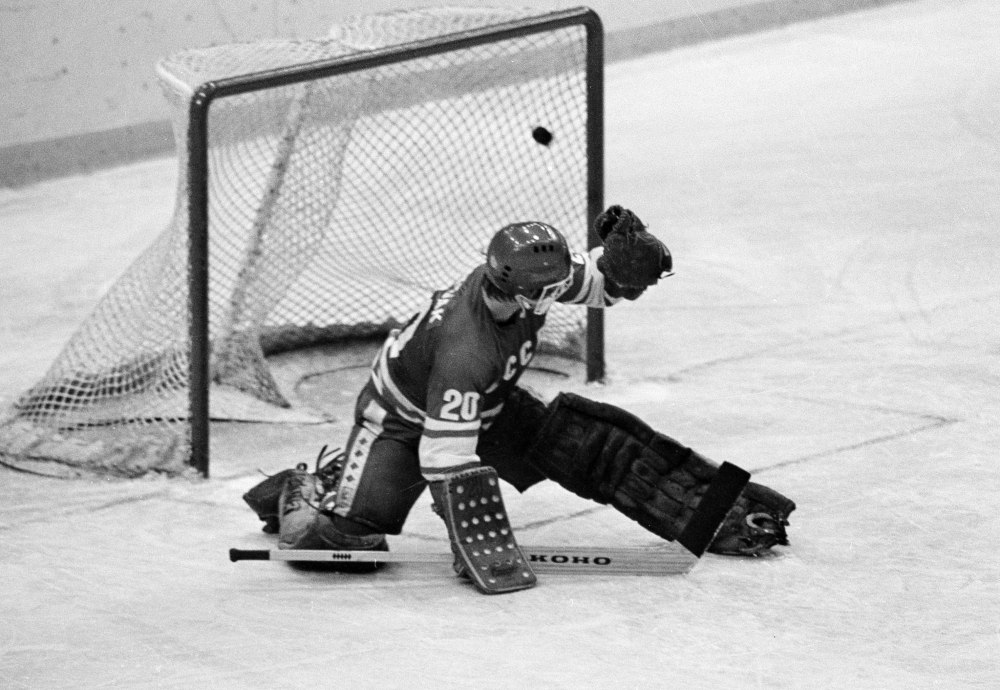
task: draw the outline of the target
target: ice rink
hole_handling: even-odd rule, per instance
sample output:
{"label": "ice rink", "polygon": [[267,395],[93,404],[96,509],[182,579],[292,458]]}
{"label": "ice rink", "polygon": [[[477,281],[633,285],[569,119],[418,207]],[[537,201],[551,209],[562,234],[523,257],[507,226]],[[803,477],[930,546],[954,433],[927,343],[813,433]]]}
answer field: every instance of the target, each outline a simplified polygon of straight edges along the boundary
{"label": "ice rink", "polygon": [[[369,576],[304,572],[276,563],[229,563],[227,548],[271,546],[240,497],[260,476],[313,458],[321,444],[343,442],[346,424],[303,425],[292,437],[248,424],[215,428],[211,480],[60,481],[0,468],[0,687],[7,688],[469,688],[1000,688],[1000,429],[1000,6],[990,0],[920,0],[608,65],[607,75],[607,200],[631,206],[673,250],[677,274],[638,300],[608,313],[609,379],[603,387],[539,376],[539,381],[619,405],[712,458],[734,462],[796,501],[788,546],[773,558],[746,560],[707,555],[690,575],[665,577],[548,575],[528,592],[484,597],[439,566],[394,566]],[[6,404],[38,379],[104,290],[170,219],[177,163],[167,159],[0,192],[0,402]],[[521,544],[652,545],[658,539],[621,516],[548,485],[504,494]],[[423,498],[393,550],[446,549],[444,527]],[[347,413],[356,381],[337,380],[314,392]]]}

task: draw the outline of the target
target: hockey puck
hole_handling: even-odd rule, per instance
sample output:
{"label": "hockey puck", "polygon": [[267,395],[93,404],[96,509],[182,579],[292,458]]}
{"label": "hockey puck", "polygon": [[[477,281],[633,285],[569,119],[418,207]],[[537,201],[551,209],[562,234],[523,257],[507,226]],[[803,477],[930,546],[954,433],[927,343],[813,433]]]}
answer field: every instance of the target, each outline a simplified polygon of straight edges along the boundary
{"label": "hockey puck", "polygon": [[540,126],[536,126],[532,132],[532,136],[535,141],[540,144],[547,147],[553,139],[553,135],[547,128]]}

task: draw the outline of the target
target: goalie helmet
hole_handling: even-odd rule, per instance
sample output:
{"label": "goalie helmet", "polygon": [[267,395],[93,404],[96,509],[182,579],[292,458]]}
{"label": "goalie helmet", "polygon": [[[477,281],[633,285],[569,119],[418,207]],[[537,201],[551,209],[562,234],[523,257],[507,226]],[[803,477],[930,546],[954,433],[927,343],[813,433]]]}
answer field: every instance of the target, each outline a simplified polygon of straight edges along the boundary
{"label": "goalie helmet", "polygon": [[487,276],[491,283],[504,294],[515,300],[522,309],[544,315],[556,299],[568,289],[572,280],[570,251],[565,237],[553,227],[544,223],[532,221],[512,224],[504,227],[494,235],[487,250]]}

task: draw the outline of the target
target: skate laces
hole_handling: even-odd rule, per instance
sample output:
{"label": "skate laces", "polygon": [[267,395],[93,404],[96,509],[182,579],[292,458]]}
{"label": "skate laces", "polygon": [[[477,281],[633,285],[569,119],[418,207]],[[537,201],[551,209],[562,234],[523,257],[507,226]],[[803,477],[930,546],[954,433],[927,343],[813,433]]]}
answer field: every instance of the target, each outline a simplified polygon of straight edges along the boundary
{"label": "skate laces", "polygon": [[[296,465],[295,471],[286,482],[285,512],[299,507],[303,504],[316,511],[332,517],[332,510],[321,505],[329,491],[335,487],[342,471],[345,455],[339,447],[329,451],[325,444],[318,453],[315,463],[315,472],[311,475],[305,462]],[[311,500],[304,495],[307,482],[313,482],[313,492],[318,503]],[[321,464],[329,458],[325,465]]]}
{"label": "skate laces", "polygon": [[[346,456],[340,448],[336,448],[329,450],[326,444],[320,449],[315,462],[315,475],[320,482],[324,490],[329,490],[335,487],[341,475]],[[322,463],[329,458],[328,462],[324,465]]]}

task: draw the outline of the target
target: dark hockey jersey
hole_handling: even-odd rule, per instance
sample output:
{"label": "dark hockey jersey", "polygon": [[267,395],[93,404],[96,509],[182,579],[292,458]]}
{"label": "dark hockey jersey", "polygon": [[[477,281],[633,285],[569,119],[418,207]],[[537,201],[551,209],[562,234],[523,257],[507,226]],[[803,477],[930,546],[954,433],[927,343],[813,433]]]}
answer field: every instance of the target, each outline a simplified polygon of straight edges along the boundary
{"label": "dark hockey jersey", "polygon": [[[419,450],[422,474],[429,481],[441,480],[447,475],[480,464],[476,451],[479,433],[499,414],[506,399],[535,354],[539,331],[545,323],[545,316],[519,310],[507,323],[497,323],[483,298],[485,265],[476,268],[463,282],[433,293],[428,303],[399,330],[388,336],[373,366],[372,379],[385,407],[422,428]],[[595,266],[599,248],[590,255],[573,254],[573,283],[557,301],[602,308],[617,301],[605,294],[603,276]]]}

